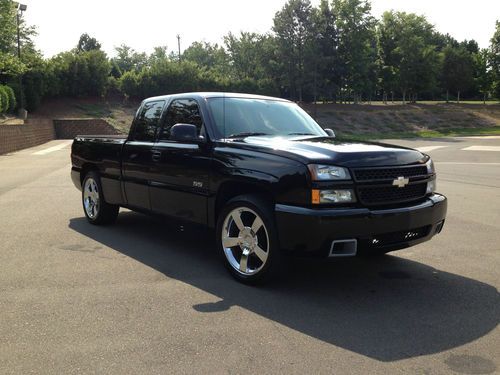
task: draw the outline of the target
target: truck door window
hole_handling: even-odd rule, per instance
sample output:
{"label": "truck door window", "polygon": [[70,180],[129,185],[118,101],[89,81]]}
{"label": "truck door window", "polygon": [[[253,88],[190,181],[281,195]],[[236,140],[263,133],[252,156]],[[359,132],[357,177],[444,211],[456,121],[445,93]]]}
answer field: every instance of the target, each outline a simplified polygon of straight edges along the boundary
{"label": "truck door window", "polygon": [[133,138],[136,141],[153,142],[155,141],[156,132],[159,124],[165,101],[157,101],[145,103],[141,111],[136,120]]}
{"label": "truck door window", "polygon": [[164,125],[159,138],[161,140],[168,140],[170,136],[170,128],[174,125],[180,123],[195,125],[198,129],[198,135],[204,135],[203,122],[199,108],[199,107],[196,101],[192,99],[177,99],[172,101],[167,111]]}

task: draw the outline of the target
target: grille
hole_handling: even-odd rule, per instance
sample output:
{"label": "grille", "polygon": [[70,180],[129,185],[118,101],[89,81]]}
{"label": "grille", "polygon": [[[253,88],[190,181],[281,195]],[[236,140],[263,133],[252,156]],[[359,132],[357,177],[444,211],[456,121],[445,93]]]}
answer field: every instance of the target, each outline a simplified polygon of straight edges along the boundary
{"label": "grille", "polygon": [[403,242],[415,240],[422,238],[428,235],[432,226],[425,226],[407,231],[395,232],[376,235],[371,239],[371,245],[376,247],[400,243]]}
{"label": "grille", "polygon": [[358,188],[359,200],[364,204],[371,205],[396,203],[415,200],[425,197],[427,185],[426,183],[419,183],[405,186],[406,187],[401,188],[393,186],[384,186],[376,187],[378,186],[362,187]]}
{"label": "grille", "polygon": [[427,166],[412,166],[414,167],[390,168],[363,169],[354,170],[354,175],[357,181],[380,180],[395,179],[401,176],[406,177],[427,176]]}

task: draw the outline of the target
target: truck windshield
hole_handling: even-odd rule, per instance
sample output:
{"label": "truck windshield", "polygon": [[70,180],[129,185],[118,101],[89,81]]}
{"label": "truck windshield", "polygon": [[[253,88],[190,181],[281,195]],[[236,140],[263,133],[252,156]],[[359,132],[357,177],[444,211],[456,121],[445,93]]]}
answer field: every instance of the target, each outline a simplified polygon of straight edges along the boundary
{"label": "truck windshield", "polygon": [[247,98],[232,98],[212,98],[208,99],[208,105],[211,111],[219,137],[222,138],[235,138],[249,136],[264,136],[268,135],[273,136],[304,135],[327,136],[321,127],[303,110],[297,104],[274,100]]}

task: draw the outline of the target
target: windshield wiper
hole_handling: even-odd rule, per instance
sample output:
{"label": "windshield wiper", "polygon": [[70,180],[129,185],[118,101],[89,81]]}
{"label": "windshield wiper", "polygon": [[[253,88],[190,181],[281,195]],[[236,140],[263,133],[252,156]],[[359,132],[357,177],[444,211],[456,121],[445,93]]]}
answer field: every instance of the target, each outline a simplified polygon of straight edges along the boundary
{"label": "windshield wiper", "polygon": [[241,132],[243,133],[238,133],[229,135],[227,138],[239,138],[251,136],[260,136],[269,135],[268,133],[258,132]]}
{"label": "windshield wiper", "polygon": [[316,135],[312,133],[298,132],[293,132],[291,133],[286,134],[289,135]]}

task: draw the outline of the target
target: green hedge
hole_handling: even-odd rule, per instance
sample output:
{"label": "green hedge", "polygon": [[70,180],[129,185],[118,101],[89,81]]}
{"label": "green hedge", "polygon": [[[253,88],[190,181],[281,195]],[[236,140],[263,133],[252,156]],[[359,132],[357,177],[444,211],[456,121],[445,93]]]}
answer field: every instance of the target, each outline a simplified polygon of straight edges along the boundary
{"label": "green hedge", "polygon": [[7,91],[4,86],[0,86],[0,113],[5,113],[8,111],[9,107],[9,96],[7,93]]}
{"label": "green hedge", "polygon": [[6,113],[8,112],[13,113],[16,108],[16,104],[17,106],[15,95],[13,90],[11,87],[4,85],[0,85],[0,113]]}
{"label": "green hedge", "polygon": [[9,106],[7,111],[12,113],[15,111],[17,104],[17,103],[14,91],[10,86],[3,86],[9,98]]}

